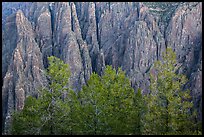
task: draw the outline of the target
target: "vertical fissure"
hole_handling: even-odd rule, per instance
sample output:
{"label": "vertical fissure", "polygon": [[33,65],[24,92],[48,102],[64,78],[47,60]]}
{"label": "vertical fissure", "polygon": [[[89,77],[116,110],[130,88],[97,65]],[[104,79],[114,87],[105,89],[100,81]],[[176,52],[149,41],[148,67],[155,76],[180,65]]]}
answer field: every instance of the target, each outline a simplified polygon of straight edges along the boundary
{"label": "vertical fissure", "polygon": [[53,51],[54,45],[54,9],[55,11],[54,7],[54,3],[50,3],[49,7],[49,11],[51,16],[51,29],[52,41],[51,39],[52,44],[51,47],[52,45],[51,49],[51,51],[52,49],[51,54],[54,55],[54,49]]}
{"label": "vertical fissure", "polygon": [[96,6],[96,2],[94,2],[95,6],[95,13],[96,27],[96,34],[97,42],[99,46],[99,50],[100,48],[100,40],[99,37],[100,39],[99,34],[99,28],[98,24],[99,22],[99,18],[97,12]]}

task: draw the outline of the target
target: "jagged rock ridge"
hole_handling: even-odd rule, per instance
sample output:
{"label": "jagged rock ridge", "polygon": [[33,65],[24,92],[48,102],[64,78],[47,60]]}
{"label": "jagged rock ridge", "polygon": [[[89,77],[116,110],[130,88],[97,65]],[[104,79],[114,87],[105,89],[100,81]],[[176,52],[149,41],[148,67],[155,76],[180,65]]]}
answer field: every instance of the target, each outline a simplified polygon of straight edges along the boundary
{"label": "jagged rock ridge", "polygon": [[186,74],[189,80],[185,88],[190,88],[196,108],[199,108],[199,118],[202,119],[202,80],[201,76],[202,72],[202,38],[202,3],[197,2],[185,3],[176,3],[177,6],[171,14],[169,22],[162,22],[159,18],[151,13],[151,9],[141,2],[125,2],[121,3],[113,2],[52,2],[29,2],[23,3],[19,2],[13,3],[3,3],[2,34],[3,34],[2,41],[3,48],[2,57],[2,73],[3,85],[2,89],[3,127],[10,121],[7,119],[11,111],[22,109],[26,96],[31,95],[36,96],[38,87],[46,85],[46,79],[41,70],[47,68],[48,64],[47,57],[53,55],[60,58],[70,65],[71,73],[70,84],[76,91],[80,90],[82,85],[86,83],[89,78],[91,73],[94,71],[101,75],[106,65],[111,65],[116,68],[121,67],[125,70],[127,75],[131,80],[132,87],[136,90],[140,87],[144,93],[149,92],[149,71],[152,65],[155,60],[161,59],[161,54],[167,47],[171,47],[176,51],[178,60],[181,66],[178,72]]}

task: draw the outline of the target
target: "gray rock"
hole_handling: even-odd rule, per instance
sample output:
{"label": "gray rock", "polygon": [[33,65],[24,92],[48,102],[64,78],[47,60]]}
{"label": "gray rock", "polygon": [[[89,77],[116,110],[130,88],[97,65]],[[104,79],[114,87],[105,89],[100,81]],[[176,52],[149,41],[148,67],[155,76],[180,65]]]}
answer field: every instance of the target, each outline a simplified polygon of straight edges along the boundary
{"label": "gray rock", "polygon": [[[52,55],[60,58],[66,63],[70,64],[71,74],[69,85],[73,87],[75,91],[79,91],[89,78],[93,71],[102,76],[105,65],[111,65],[115,68],[122,67],[131,81],[131,86],[136,90],[141,87],[143,95],[148,93],[150,84],[149,77],[150,72],[153,73],[152,67],[155,60],[162,60],[161,54],[165,51],[166,47],[172,47],[177,54],[178,61],[181,66],[178,71],[186,75],[190,81],[186,83],[185,88],[190,88],[195,107],[198,108],[198,118],[202,119],[202,60],[202,38],[202,3],[194,2],[175,3],[170,9],[168,16],[167,22],[163,21],[165,14],[162,17],[151,13],[151,9],[142,2],[125,2],[121,3],[115,2],[42,2],[35,2],[31,3],[3,3],[2,34],[2,51],[2,69],[3,89],[2,96],[3,120],[4,127],[8,127],[9,123],[10,112],[14,110],[19,110],[23,107],[25,98],[28,95],[36,96],[37,87],[42,86],[47,82],[40,70],[48,67],[47,57]],[[18,12],[17,9],[23,10]]]}
{"label": "gray rock", "polygon": [[46,80],[42,70],[44,69],[42,61],[42,55],[38,46],[34,39],[34,33],[31,26],[30,22],[28,20],[21,11],[17,11],[14,22],[16,22],[16,31],[17,41],[15,50],[13,52],[10,63],[8,69],[8,70],[4,78],[2,90],[2,105],[3,121],[5,132],[5,133],[9,133],[10,120],[11,120],[9,117],[11,116],[13,111],[17,110],[21,110],[24,106],[24,101],[25,99],[28,95],[37,96],[37,90],[41,87],[42,87],[46,84]]}
{"label": "gray rock", "polygon": [[181,73],[186,74],[189,81],[185,87],[190,89],[193,96],[194,105],[198,108],[199,108],[198,113],[199,111],[199,119],[202,119],[202,110],[201,112],[202,100],[201,98],[202,94],[202,80],[201,76],[202,70],[201,65],[202,67],[202,37],[201,39],[202,33],[202,4],[197,2],[188,3],[184,4],[177,9],[173,17],[172,18],[167,30],[168,34],[167,37],[168,45],[174,49],[177,54],[178,61],[180,62],[182,66],[179,71]]}

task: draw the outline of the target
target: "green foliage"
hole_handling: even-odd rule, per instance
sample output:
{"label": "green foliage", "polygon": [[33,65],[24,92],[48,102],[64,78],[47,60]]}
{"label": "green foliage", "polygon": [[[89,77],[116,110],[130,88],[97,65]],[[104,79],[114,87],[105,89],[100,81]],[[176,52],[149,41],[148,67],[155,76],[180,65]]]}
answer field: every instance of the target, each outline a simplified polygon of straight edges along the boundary
{"label": "green foliage", "polygon": [[47,87],[43,87],[39,92],[39,96],[37,99],[33,97],[30,96],[26,98],[24,109],[20,112],[15,112],[14,115],[12,127],[12,134],[62,134],[67,133],[67,129],[65,125],[66,124],[68,124],[64,120],[67,115],[70,111],[70,109],[67,98],[63,98],[63,94],[69,91],[66,85],[68,84],[68,79],[70,75],[70,71],[68,65],[63,63],[64,62],[55,57],[52,56],[48,58],[50,65],[47,69],[46,74],[49,79],[49,83]]}
{"label": "green foliage", "polygon": [[172,15],[175,11],[178,6],[179,5],[183,2],[144,2],[144,6],[145,5],[150,8],[150,14],[154,15],[159,17],[160,21],[162,21],[165,25],[166,26],[167,26],[169,21],[170,21]]}
{"label": "green foliage", "polygon": [[[24,108],[22,111],[14,113],[12,130],[12,134],[86,134],[132,134],[136,124],[131,120],[136,117],[138,124],[140,116],[139,111],[140,108],[139,102],[134,99],[141,99],[141,94],[140,90],[135,96],[133,88],[131,88],[129,79],[125,77],[125,73],[119,68],[117,71],[110,66],[107,66],[105,70],[104,75],[100,77],[98,74],[93,73],[88,81],[87,85],[84,85],[82,90],[77,95],[72,89],[67,88],[68,80],[70,73],[68,66],[59,59],[55,57],[49,57],[48,59],[50,64],[46,72],[49,82],[48,86],[41,89],[38,98],[28,97],[26,100]],[[66,97],[61,95],[67,93]],[[136,129],[134,133],[137,133]]]}
{"label": "green foliage", "polygon": [[176,60],[176,54],[168,47],[166,51],[163,55],[163,61],[155,61],[154,68],[157,74],[150,74],[150,79],[151,83],[150,88],[151,92],[145,98],[148,110],[144,118],[144,125],[145,127],[143,133],[146,134],[154,134],[158,135],[169,134],[194,134],[191,128],[193,124],[192,121],[192,115],[190,111],[194,105],[190,100],[191,96],[189,90],[185,91],[182,91],[182,87],[187,81],[186,77],[181,74],[176,74],[176,68],[175,70]]}
{"label": "green foliage", "polygon": [[144,126],[142,122],[143,115],[145,114],[147,110],[145,109],[147,109],[144,103],[145,101],[142,95],[141,90],[140,88],[139,88],[137,93],[135,94],[134,95],[134,110],[132,111],[133,115],[133,120],[132,118],[133,124],[133,134],[140,135],[142,134],[142,130],[144,127]]}
{"label": "green foliage", "polygon": [[104,73],[101,77],[94,73],[92,74],[90,79],[86,87],[85,85],[80,93],[80,97],[82,100],[83,110],[82,114],[84,123],[85,134],[132,134],[132,120],[133,102],[134,92],[130,85],[130,81],[125,77],[125,73],[119,68],[118,71],[114,70],[111,66],[107,66]]}
{"label": "green foliage", "polygon": [[110,66],[107,66],[102,77],[95,73],[92,74],[86,85],[83,86],[81,91],[77,93],[70,89],[68,85],[70,74],[69,66],[59,59],[55,57],[49,57],[48,59],[50,64],[46,72],[46,76],[49,78],[49,83],[46,87],[42,87],[39,93],[39,97],[37,99],[30,96],[26,98],[25,105],[22,111],[13,113],[12,134],[21,134],[25,135],[29,134],[38,135],[65,134],[71,135],[84,134],[92,135],[107,134],[134,134],[138,135],[145,134],[165,135],[178,134],[202,134],[201,125],[203,123],[196,122],[196,113],[191,111],[193,105],[191,101],[190,90],[182,91],[182,87],[187,81],[186,77],[183,75],[175,73],[176,55],[169,47],[163,55],[163,61],[156,61],[153,68],[156,73],[150,75],[150,94],[143,96],[141,89],[138,89],[137,93],[134,92],[129,80],[120,67],[117,71]]}
{"label": "green foliage", "polygon": [[37,108],[39,105],[39,104],[36,99],[30,96],[28,97],[27,97],[23,111],[19,112],[15,112],[13,116],[12,133],[15,134],[19,135],[34,134],[34,135],[38,132],[37,129],[37,128],[41,126],[40,115],[39,110],[38,112]]}
{"label": "green foliage", "polygon": [[[68,80],[70,76],[70,72],[68,64],[64,64],[64,62],[58,58],[57,58],[53,56],[49,57],[48,58],[49,62],[49,66],[47,71],[46,72],[47,75],[51,83],[49,87],[51,89],[53,89],[57,91],[61,90],[64,90],[64,89],[68,83]],[[63,92],[61,91],[58,93]]]}

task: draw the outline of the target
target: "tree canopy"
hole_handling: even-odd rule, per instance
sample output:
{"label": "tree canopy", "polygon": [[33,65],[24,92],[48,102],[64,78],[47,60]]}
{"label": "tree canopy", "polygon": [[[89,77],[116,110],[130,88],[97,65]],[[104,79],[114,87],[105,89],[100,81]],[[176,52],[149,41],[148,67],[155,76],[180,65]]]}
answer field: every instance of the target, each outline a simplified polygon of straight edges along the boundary
{"label": "tree canopy", "polygon": [[130,84],[130,80],[125,76],[125,72],[120,68],[115,69],[110,66],[106,66],[104,72],[101,76],[93,72],[87,82],[87,84],[82,87],[81,91],[77,92],[73,91],[69,86],[69,78],[71,73],[69,69],[69,65],[64,63],[62,60],[52,56],[48,58],[49,62],[49,66],[45,73],[49,81],[47,87],[42,87],[39,91],[39,96],[36,98],[29,96],[26,99],[23,110],[13,113],[12,134],[19,134],[50,135],[54,134],[59,135],[63,134],[67,135],[84,134],[90,135],[113,134],[122,134],[126,135],[137,134],[135,135],[148,134],[162,135],[171,134],[201,134],[202,130],[198,128],[197,124],[194,119],[195,114],[193,110],[193,105],[189,90],[184,91],[182,86],[186,83],[187,79],[184,75],[176,73],[176,54],[169,48],[163,53],[162,61],[156,61],[150,71],[150,93],[145,95],[142,94],[142,90],[139,88],[136,94]]}
{"label": "tree canopy", "polygon": [[157,134],[155,135],[164,134],[193,134],[194,129],[193,128],[194,123],[193,122],[193,116],[191,110],[193,106],[193,102],[191,101],[190,90],[183,91],[183,85],[188,81],[185,75],[176,73],[176,67],[175,67],[177,63],[176,59],[176,55],[171,48],[167,48],[166,52],[163,53],[163,61],[156,61],[153,68],[155,72],[150,74],[150,93],[145,96],[146,101],[145,102],[147,106],[147,111],[144,117],[144,123],[145,127],[143,132],[146,134]]}

